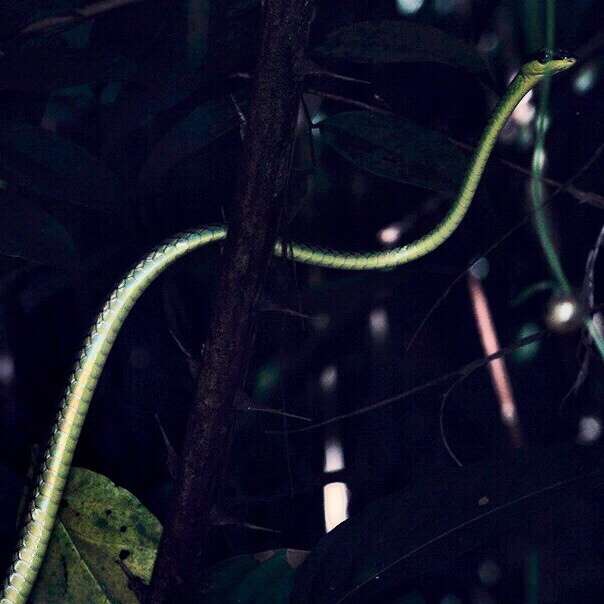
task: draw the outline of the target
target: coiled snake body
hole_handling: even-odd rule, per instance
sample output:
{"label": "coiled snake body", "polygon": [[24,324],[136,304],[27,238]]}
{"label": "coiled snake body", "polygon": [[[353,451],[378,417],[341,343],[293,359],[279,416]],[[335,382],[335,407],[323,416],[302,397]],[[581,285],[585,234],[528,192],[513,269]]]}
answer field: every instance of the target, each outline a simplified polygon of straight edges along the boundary
{"label": "coiled snake body", "polygon": [[[184,233],[168,241],[154,250],[130,271],[111,294],[87,337],[63,398],[30,504],[24,527],[1,593],[0,604],[26,604],[44,558],[70,469],[74,453],[92,396],[111,348],[125,319],[137,300],[158,275],[177,259],[199,248],[226,237],[226,228],[219,226]],[[497,137],[511,113],[526,93],[545,77],[567,69],[575,63],[573,58],[546,53],[544,57],[526,63],[510,84],[505,94],[495,109],[477,147],[457,197],[443,221],[431,231],[413,243],[389,250],[363,254],[324,250],[299,244],[288,247],[286,251],[298,262],[336,269],[363,270],[390,268],[410,262],[427,254],[441,245],[455,230],[468,210]],[[274,254],[283,255],[283,245],[277,243]]]}

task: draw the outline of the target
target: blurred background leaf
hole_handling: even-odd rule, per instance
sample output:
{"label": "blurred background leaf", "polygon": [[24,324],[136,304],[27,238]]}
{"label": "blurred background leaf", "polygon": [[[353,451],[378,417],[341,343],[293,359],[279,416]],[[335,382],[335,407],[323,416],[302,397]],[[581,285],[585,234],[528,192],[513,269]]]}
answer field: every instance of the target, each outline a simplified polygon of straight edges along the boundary
{"label": "blurred background leaf", "polygon": [[535,541],[541,531],[538,518],[545,513],[560,519],[583,497],[594,499],[601,497],[604,477],[597,452],[558,446],[549,450],[523,455],[498,464],[488,463],[476,464],[447,473],[427,476],[418,488],[374,503],[324,537],[313,550],[306,563],[298,572],[291,600],[292,604],[307,602],[323,604],[345,600],[352,602],[389,601],[384,595],[403,592],[416,576],[423,574],[454,573],[455,563],[465,553],[495,540],[497,534],[518,531]]}
{"label": "blurred background leaf", "polygon": [[210,604],[253,604],[260,601],[267,604],[288,604],[295,571],[307,556],[309,552],[289,549],[283,549],[239,556],[225,561],[213,567],[202,577],[199,599]]}
{"label": "blurred background leaf", "polygon": [[247,112],[247,103],[238,102],[235,98],[226,97],[208,102],[196,108],[176,125],[154,146],[140,172],[139,176],[140,188],[143,193],[149,193],[160,188],[165,182],[168,172],[179,163],[196,154],[239,126],[239,118],[236,107],[240,107]]}
{"label": "blurred background leaf", "polygon": [[468,157],[444,136],[398,116],[367,112],[347,112],[334,115],[318,123],[317,127],[325,134],[323,141],[360,169],[384,178],[419,187],[447,195],[453,195],[458,189],[468,164]]}
{"label": "blurred background leaf", "polygon": [[49,264],[65,268],[74,266],[76,259],[76,251],[72,240],[65,228],[49,214],[25,197],[5,193],[0,191],[0,254],[29,261],[38,264]]}
{"label": "blurred background leaf", "polygon": [[105,211],[118,211],[121,194],[119,181],[102,163],[84,148],[51,132],[23,123],[5,123],[0,126],[0,169],[6,181],[24,190],[32,191],[41,196]]}
{"label": "blurred background leaf", "polygon": [[489,71],[484,59],[470,46],[436,28],[410,21],[381,21],[377,20],[357,23],[337,30],[329,34],[325,40],[313,50],[317,57],[336,60],[375,64],[410,62],[442,63],[452,67],[459,68],[488,79]]}
{"label": "blurred background leaf", "polygon": [[[469,468],[456,486],[438,420],[444,389],[432,386],[394,404],[296,436],[282,432],[309,423],[284,414],[322,420],[398,395],[484,357],[464,282],[467,269],[487,249],[482,279],[502,346],[545,329],[551,291],[537,286],[550,279],[528,219],[526,169],[532,158],[538,90],[507,123],[478,192],[489,203],[476,203],[453,237],[431,256],[394,271],[344,275],[274,260],[260,299],[254,349],[244,386],[252,410],[239,410],[231,465],[219,492],[220,508],[239,523],[215,527],[205,562],[220,593],[248,595],[292,583],[283,548],[314,549],[327,575],[308,565],[323,588],[334,577],[341,588],[373,564],[448,527],[453,515],[466,513],[462,484],[473,484]],[[230,219],[262,15],[260,0],[142,0],[79,22],[23,35],[28,23],[68,15],[96,0],[27,0],[4,2],[0,27],[0,412],[2,462],[14,477],[26,475],[32,443],[43,443],[77,351],[104,298],[127,269],[158,242],[180,230]],[[290,182],[284,194],[281,233],[286,239],[357,251],[388,248],[424,235],[448,206],[470,156],[451,140],[470,149],[481,134],[497,96],[534,46],[543,43],[543,2],[510,0],[351,0],[345,3],[316,0],[311,31],[312,68],[298,118]],[[191,357],[198,360],[209,323],[221,246],[183,258],[144,295],[125,324],[103,374],[77,454],[77,462],[123,484],[161,521],[167,513],[172,481],[166,466],[166,439],[179,451],[194,391]],[[463,539],[424,551],[428,575],[403,565],[399,569],[408,582],[376,597],[409,604],[485,604],[528,601],[526,551],[539,553],[541,601],[600,603],[603,581],[598,520],[601,502],[569,497],[566,515],[551,507],[529,513],[538,535],[517,528],[510,516],[497,516],[505,537],[485,526],[467,536],[479,546],[463,554]],[[592,165],[574,184],[585,196],[557,195],[549,205],[553,237],[571,281],[579,290],[602,223],[601,209],[576,201],[602,195],[602,59],[604,22],[599,2],[557,3],[556,41],[580,56],[578,67],[553,80],[544,163],[548,178],[563,184],[592,159]],[[543,338],[517,350],[508,366],[528,451],[579,441],[587,448],[602,439],[602,367],[588,353],[581,331]],[[441,417],[450,446],[464,463],[504,461],[511,452],[487,371],[480,368],[449,394]],[[335,481],[346,483],[349,515],[375,519],[395,542],[381,549],[368,531],[366,542],[351,546],[360,564],[356,568],[338,546],[324,558],[326,486]],[[22,491],[18,483],[0,498],[0,512],[7,520],[0,541],[0,556],[7,564],[15,537],[12,519]],[[344,469],[325,473],[327,450],[339,438]],[[486,562],[499,568],[499,580],[486,584],[480,570]],[[442,495],[440,508],[431,498],[441,478],[455,496]],[[247,552],[278,551],[266,567]],[[390,517],[383,500],[389,495],[401,505]],[[501,487],[515,489],[513,476],[503,469]],[[235,586],[237,567],[248,592]],[[528,290],[537,292],[516,305],[513,301]],[[597,277],[593,312],[599,312]],[[94,581],[84,601],[96,598]],[[57,566],[57,594],[64,589]]]}

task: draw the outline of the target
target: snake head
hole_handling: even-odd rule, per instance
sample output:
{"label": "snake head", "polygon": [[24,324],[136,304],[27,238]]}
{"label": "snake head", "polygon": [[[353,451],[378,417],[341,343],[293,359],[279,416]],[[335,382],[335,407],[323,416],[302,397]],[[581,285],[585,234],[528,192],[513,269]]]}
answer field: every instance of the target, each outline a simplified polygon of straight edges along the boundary
{"label": "snake head", "polygon": [[552,75],[570,68],[576,63],[576,59],[566,52],[559,50],[546,49],[541,51],[525,64],[521,70],[523,74],[527,76],[540,78],[546,76]]}

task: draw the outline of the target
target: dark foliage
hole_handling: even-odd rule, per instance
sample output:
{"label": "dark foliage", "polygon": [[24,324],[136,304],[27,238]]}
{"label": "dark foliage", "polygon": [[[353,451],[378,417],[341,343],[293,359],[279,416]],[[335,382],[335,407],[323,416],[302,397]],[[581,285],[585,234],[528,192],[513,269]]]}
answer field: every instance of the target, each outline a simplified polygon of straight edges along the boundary
{"label": "dark foliage", "polygon": [[[526,560],[536,553],[540,559],[541,602],[600,602],[604,591],[601,535],[597,530],[602,501],[589,472],[601,468],[599,451],[584,444],[598,439],[602,418],[602,360],[582,329],[552,334],[506,355],[529,461],[506,462],[514,457],[485,366],[470,372],[448,392],[452,380],[374,411],[299,434],[284,433],[307,424],[289,413],[321,421],[403,392],[483,357],[464,275],[478,257],[487,256],[489,269],[483,280],[502,347],[539,330],[553,330],[545,315],[556,290],[536,236],[528,192],[535,119],[525,115],[507,126],[468,217],[444,247],[424,259],[387,273],[340,274],[274,261],[261,301],[251,359],[227,477],[220,487],[219,511],[229,522],[218,522],[208,564],[239,553],[284,547],[312,550],[324,533],[323,487],[330,482],[346,482],[351,494],[350,513],[359,517],[328,536],[304,567],[293,601],[331,602],[355,586],[358,570],[407,553],[468,518],[464,497],[473,498],[484,482],[510,499],[578,474],[584,478],[509,514],[504,508],[492,519],[425,551],[375,596],[375,601],[454,603],[444,597],[455,592],[462,602],[525,601]],[[112,285],[151,246],[182,229],[229,220],[247,114],[261,3],[255,0],[146,0],[122,2],[91,16],[92,0],[6,0],[0,10],[0,499],[0,561],[7,561],[14,541],[14,520],[35,445],[44,443],[71,365],[87,328]],[[385,228],[403,241],[415,239],[443,217],[495,99],[524,58],[545,44],[543,2],[510,0],[466,1],[317,0],[304,81],[305,92],[281,230],[283,237],[337,249],[366,250],[384,245]],[[218,246],[182,260],[145,293],[125,325],[98,388],[77,454],[76,464],[101,472],[137,495],[163,522],[172,485],[163,435],[180,451],[217,278]],[[597,1],[558,2],[555,45],[577,52],[578,67],[552,82],[546,142],[546,220],[567,277],[577,293],[582,292],[588,315],[601,311],[599,271],[586,280],[586,262],[602,228],[603,158],[602,10]],[[325,474],[325,442],[341,442],[346,467]],[[475,568],[494,559],[502,576],[497,583],[482,583]],[[442,440],[441,422],[451,449],[467,468],[458,471]],[[373,525],[396,540],[384,550]],[[586,450],[569,452],[577,439]],[[538,92],[527,110],[539,108]],[[447,292],[424,324],[429,309]],[[572,188],[556,190],[573,178]]]}

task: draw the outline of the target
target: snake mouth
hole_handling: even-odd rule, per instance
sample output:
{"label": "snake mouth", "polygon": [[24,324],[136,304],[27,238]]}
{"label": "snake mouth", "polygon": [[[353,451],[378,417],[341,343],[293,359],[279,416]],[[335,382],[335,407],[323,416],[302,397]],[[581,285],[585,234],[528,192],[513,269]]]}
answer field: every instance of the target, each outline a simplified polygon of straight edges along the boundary
{"label": "snake mouth", "polygon": [[560,48],[542,48],[528,57],[528,61],[539,61],[543,66],[552,61],[574,61],[573,54]]}
{"label": "snake mouth", "polygon": [[545,65],[553,61],[568,61],[574,63],[576,59],[573,57],[571,53],[563,49],[556,49],[544,48],[533,54],[528,60],[535,60],[544,65]]}
{"label": "snake mouth", "polygon": [[567,51],[554,49],[545,49],[533,55],[533,58],[522,67],[522,72],[529,77],[536,77],[540,78],[560,72],[564,71],[572,67],[576,63],[576,59]]}

